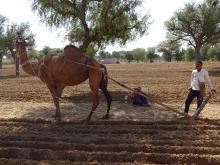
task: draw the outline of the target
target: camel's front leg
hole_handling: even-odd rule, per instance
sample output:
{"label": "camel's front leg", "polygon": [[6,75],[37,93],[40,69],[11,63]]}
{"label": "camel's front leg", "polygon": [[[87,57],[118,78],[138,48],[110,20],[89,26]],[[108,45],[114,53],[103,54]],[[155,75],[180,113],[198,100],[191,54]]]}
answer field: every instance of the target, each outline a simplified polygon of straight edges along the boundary
{"label": "camel's front leg", "polygon": [[61,121],[61,114],[59,104],[59,97],[57,96],[61,96],[61,92],[60,94],[58,89],[57,91],[57,86],[49,84],[47,84],[47,86],[49,89],[53,98],[54,104],[56,108],[55,117],[55,121],[56,123],[60,123]]}
{"label": "camel's front leg", "polygon": [[53,96],[53,100],[56,108],[55,117],[55,121],[56,123],[60,123],[61,121],[61,114],[59,104],[59,98],[58,98],[55,96]]}

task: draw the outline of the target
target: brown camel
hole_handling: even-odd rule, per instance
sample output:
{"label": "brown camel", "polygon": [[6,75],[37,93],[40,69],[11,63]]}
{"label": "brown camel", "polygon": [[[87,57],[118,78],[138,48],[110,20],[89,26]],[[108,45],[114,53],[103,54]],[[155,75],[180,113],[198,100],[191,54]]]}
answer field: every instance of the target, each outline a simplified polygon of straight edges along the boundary
{"label": "brown camel", "polygon": [[36,63],[30,63],[27,56],[26,47],[25,42],[20,39],[16,41],[16,51],[20,58],[22,69],[27,73],[34,76],[38,76],[48,87],[53,98],[54,103],[56,108],[55,117],[55,121],[59,123],[61,120],[61,114],[59,104],[59,99],[65,86],[72,86],[77,85],[83,82],[89,78],[89,82],[90,86],[93,96],[93,105],[91,110],[86,120],[89,121],[93,113],[97,107],[99,103],[99,89],[101,89],[105,96],[107,101],[107,110],[106,115],[102,118],[109,119],[109,114],[112,98],[107,89],[107,85],[108,81],[107,76],[107,70],[105,66],[100,64],[94,59],[86,57],[80,49],[72,45],[69,45],[64,48],[64,53],[58,56],[50,55],[45,57],[43,60]]}

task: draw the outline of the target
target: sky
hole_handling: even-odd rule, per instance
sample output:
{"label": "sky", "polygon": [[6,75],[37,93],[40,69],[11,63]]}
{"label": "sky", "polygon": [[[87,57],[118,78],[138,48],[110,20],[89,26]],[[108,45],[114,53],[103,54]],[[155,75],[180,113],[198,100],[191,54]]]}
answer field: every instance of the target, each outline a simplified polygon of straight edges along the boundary
{"label": "sky", "polygon": [[[29,22],[31,25],[31,31],[36,34],[36,49],[39,50],[43,48],[44,46],[48,46],[52,48],[61,48],[65,47],[68,43],[68,41],[64,39],[65,33],[65,29],[52,29],[44,24],[40,22],[40,17],[35,13],[31,9],[31,0],[0,0],[0,14],[9,18],[9,22],[15,22],[19,23],[24,22]],[[166,31],[164,26],[164,22],[168,20],[178,9],[183,8],[185,3],[192,2],[201,2],[204,0],[143,0],[143,5],[141,11],[145,12],[148,11],[151,16],[153,23],[149,27],[148,34],[141,37],[132,42],[127,43],[124,47],[117,44],[107,47],[107,51],[130,50],[137,48],[143,48],[147,49],[148,47],[152,47],[157,45],[161,42],[165,40],[166,36]]]}

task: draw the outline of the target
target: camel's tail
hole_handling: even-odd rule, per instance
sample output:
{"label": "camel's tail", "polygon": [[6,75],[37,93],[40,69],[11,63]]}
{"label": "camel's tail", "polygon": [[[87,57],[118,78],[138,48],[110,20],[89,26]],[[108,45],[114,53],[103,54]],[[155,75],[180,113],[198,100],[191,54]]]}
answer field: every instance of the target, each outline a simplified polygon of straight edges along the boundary
{"label": "camel's tail", "polygon": [[101,84],[99,84],[103,87],[107,88],[108,80],[108,75],[106,66],[102,64],[100,64],[102,71],[103,75],[102,76]]}

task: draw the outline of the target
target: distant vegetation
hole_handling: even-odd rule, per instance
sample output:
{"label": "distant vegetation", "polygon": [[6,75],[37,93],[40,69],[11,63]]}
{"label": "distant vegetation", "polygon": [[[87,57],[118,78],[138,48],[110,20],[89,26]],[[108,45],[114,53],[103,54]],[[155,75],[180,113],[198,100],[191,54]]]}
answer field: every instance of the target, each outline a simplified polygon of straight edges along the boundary
{"label": "distant vegetation", "polygon": [[[129,51],[114,51],[110,53],[105,51],[106,46],[118,43],[124,46],[128,41],[132,41],[146,34],[151,23],[151,17],[149,13],[139,14],[137,9],[141,8],[143,0],[131,0],[123,1],[119,0],[109,1],[106,0],[102,1],[98,0],[88,1],[68,1],[32,0],[32,9],[39,14],[45,24],[51,27],[63,27],[67,29],[68,33],[65,37],[73,44],[77,46],[89,56],[100,59],[113,58],[130,62],[134,61],[141,62],[154,62],[155,60],[174,61],[192,61],[197,59],[214,61],[213,60],[220,61],[220,4],[219,0],[205,0],[201,3],[188,2],[183,8],[176,11],[170,19],[166,21],[165,26],[167,30],[167,36],[166,40],[153,47],[147,48],[139,48]],[[49,54],[59,54],[63,51],[59,48],[51,48],[46,46],[40,50],[35,50],[35,34],[30,31],[31,27],[29,23],[9,23],[7,18],[0,14],[0,70],[2,66],[3,56],[8,57],[3,62],[8,63],[11,61],[16,64],[16,73],[19,73],[19,60],[16,60],[15,49],[15,41],[19,36],[26,40],[27,44],[29,58],[37,60]],[[63,48],[65,45],[61,45]]]}

